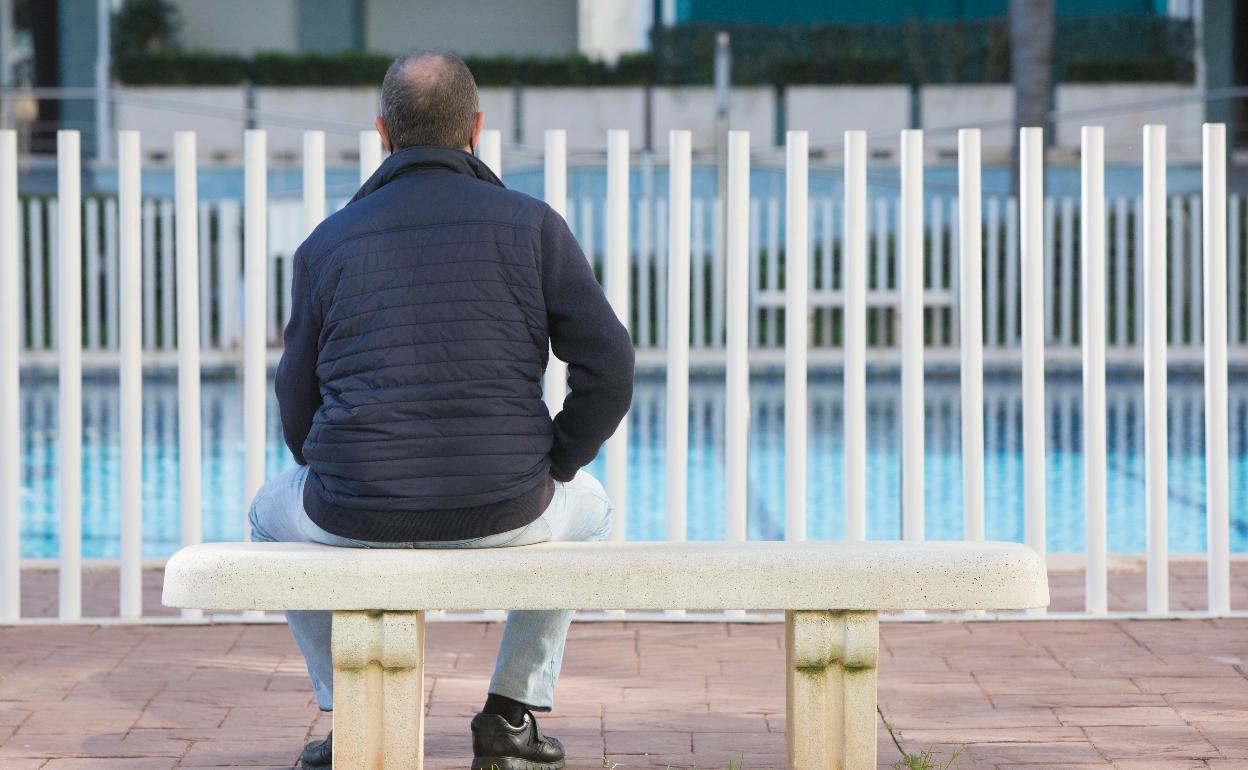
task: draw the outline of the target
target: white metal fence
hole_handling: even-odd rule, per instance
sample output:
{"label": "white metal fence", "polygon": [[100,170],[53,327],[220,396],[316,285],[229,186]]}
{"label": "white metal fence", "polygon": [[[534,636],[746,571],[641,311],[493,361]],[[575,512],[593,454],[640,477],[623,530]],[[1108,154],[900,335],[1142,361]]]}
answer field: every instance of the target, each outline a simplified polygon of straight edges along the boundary
{"label": "white metal fence", "polygon": [[[1026,543],[1045,553],[1045,355],[1070,351],[1083,358],[1088,614],[1106,615],[1105,369],[1108,351],[1140,351],[1144,361],[1148,550],[1148,614],[1167,615],[1166,362],[1171,345],[1203,357],[1206,381],[1209,613],[1229,614],[1227,342],[1243,343],[1241,200],[1225,196],[1225,128],[1205,125],[1204,195],[1185,199],[1165,197],[1165,127],[1146,127],[1143,197],[1105,201],[1102,131],[1084,129],[1081,200],[1044,198],[1041,129],[1023,129],[1020,199],[981,201],[979,130],[959,133],[959,195],[955,200],[924,199],[922,131],[901,132],[901,198],[867,200],[865,134],[846,132],[843,200],[810,200],[805,132],[789,132],[785,199],[750,199],[750,135],[731,131],[725,204],[692,197],[689,133],[672,132],[668,194],[630,207],[628,133],[608,132],[606,201],[569,201],[563,132],[547,135],[546,198],[581,233],[593,233],[593,217],[605,218],[603,249],[594,251],[610,302],[644,350],[666,365],[667,537],[685,538],[690,354],[710,348],[725,361],[725,530],[728,540],[746,539],[750,364],[771,349],[782,349],[785,374],[785,537],[803,540],[806,531],[807,363],[823,352],[843,359],[845,508],[843,529],[851,540],[866,537],[866,366],[872,347],[897,351],[901,363],[902,536],[924,539],[924,363],[942,350],[961,364],[966,539],[984,537],[983,358],[994,350],[1021,349]],[[81,200],[78,133],[60,131],[56,201],[18,200],[14,135],[0,131],[0,426],[18,426],[18,352],[55,361],[60,375],[60,621],[81,620],[81,474],[81,426],[83,351],[115,354],[121,375],[121,619],[141,620],[140,575],[143,351],[177,351],[182,543],[200,540],[200,372],[203,353],[242,348],[245,496],[251,497],[265,479],[266,353],[286,318],[291,247],[325,215],[323,135],[306,133],[304,201],[299,206],[267,200],[264,130],[245,133],[245,200],[208,203],[197,200],[194,133],[176,135],[174,201],[142,199],[138,134],[121,132],[118,200]],[[19,621],[19,430],[0,429],[0,622]],[[626,497],[628,432],[625,424],[606,446],[606,485],[618,511],[613,537],[623,538],[630,510]],[[361,136],[361,179],[381,161],[376,136]],[[547,399],[556,410],[564,397],[563,368],[556,363],[548,373]],[[501,173],[500,137],[487,131],[479,148],[484,160]]]}
{"label": "white metal fence", "polygon": [[[239,199],[199,200],[191,227],[197,232],[198,329],[206,363],[233,362],[243,337],[243,204]],[[59,313],[57,198],[23,197],[17,206],[19,335],[24,361],[53,361]],[[632,200],[629,213],[629,323],[643,360],[656,362],[668,336],[669,203],[665,195]],[[846,214],[842,200],[823,197],[809,200],[806,222],[810,316],[807,330],[813,361],[839,360],[846,341]],[[987,197],[981,218],[983,343],[993,357],[1008,356],[1021,345],[1019,203],[1015,197]],[[84,344],[89,362],[115,362],[120,343],[118,198],[92,195],[82,203]],[[1045,343],[1053,355],[1077,361],[1081,330],[1081,211],[1076,197],[1045,198],[1042,210]],[[1107,199],[1101,215],[1105,220],[1107,343],[1115,359],[1138,359],[1143,352],[1142,197]],[[786,210],[783,197],[752,197],[748,205],[749,347],[761,351],[782,349],[786,333]],[[143,198],[140,207],[142,349],[155,361],[177,349],[176,218],[174,199]],[[924,215],[924,343],[932,356],[955,359],[960,336],[957,197],[927,197]],[[1201,195],[1168,197],[1167,337],[1171,346],[1198,361],[1203,324]],[[689,334],[692,348],[704,359],[723,352],[727,326],[722,208],[715,198],[694,197],[689,212],[692,311]],[[866,202],[867,347],[884,358],[900,351],[900,205],[897,197],[876,197]],[[276,199],[267,204],[265,342],[276,349],[290,311],[289,290],[293,252],[306,233],[309,205],[320,205],[316,220],[324,217],[324,154],[306,180],[321,180],[304,200]],[[1241,195],[1229,196],[1229,341],[1236,357],[1248,357],[1248,307],[1242,300],[1248,248],[1241,235],[1246,209]],[[564,204],[569,223],[601,275],[606,251],[605,200],[585,197]],[[364,167],[380,162],[376,152]]]}

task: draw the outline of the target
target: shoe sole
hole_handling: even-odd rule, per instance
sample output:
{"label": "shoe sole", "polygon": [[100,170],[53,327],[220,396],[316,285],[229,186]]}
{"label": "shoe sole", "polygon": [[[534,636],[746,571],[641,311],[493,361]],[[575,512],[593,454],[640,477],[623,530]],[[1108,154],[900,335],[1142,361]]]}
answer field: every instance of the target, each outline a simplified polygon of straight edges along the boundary
{"label": "shoe sole", "polygon": [[474,757],[471,767],[474,770],[560,770],[565,767],[565,762],[561,759],[554,763],[540,762],[513,757]]}

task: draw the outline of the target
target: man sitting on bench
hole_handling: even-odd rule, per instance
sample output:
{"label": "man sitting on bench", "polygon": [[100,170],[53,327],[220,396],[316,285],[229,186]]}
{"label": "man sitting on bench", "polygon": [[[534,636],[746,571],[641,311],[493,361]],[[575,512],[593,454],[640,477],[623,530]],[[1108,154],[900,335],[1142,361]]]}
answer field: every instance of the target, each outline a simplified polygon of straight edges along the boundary
{"label": "man sitting on bench", "polygon": [[[377,129],[391,154],[344,209],[328,217],[301,245],[293,261],[292,311],[275,383],[285,439],[299,466],[268,481],[251,504],[250,517],[254,540],[309,542],[359,548],[487,548],[553,541],[603,540],[610,532],[611,506],[599,482],[579,469],[590,462],[630,408],[634,360],[632,345],[564,220],[542,201],[508,190],[472,153],[483,124],[475,81],[463,61],[447,53],[420,52],[395,59],[385,76]],[[513,611],[509,615],[485,705],[471,722],[475,768],[562,768],[562,744],[540,732],[531,712],[550,710],[572,611]],[[305,659],[319,706],[333,708],[329,611],[287,612],[291,631]],[[549,346],[568,365],[570,392],[553,422],[541,397]],[[305,746],[302,768],[329,768],[332,761],[332,734]],[[500,606],[506,606],[507,584],[497,585]]]}

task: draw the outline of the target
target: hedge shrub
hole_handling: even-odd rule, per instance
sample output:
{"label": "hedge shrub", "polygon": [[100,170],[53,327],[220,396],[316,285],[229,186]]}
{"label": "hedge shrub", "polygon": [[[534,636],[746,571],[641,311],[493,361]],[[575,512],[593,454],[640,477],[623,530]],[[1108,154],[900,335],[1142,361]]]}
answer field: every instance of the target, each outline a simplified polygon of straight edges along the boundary
{"label": "hedge shrub", "polygon": [[114,61],[115,74],[122,83],[133,85],[235,85],[243,82],[248,78],[249,62],[244,58],[228,54],[175,51],[131,53]]}
{"label": "hedge shrub", "polygon": [[[1008,82],[1010,78],[1009,28],[1004,18],[992,18],[961,22],[907,22],[901,26],[807,25],[798,26],[730,25],[697,22],[652,30],[652,53],[625,55],[613,66],[576,54],[552,57],[491,56],[465,58],[480,86],[709,85],[712,81],[715,37],[723,29],[732,35],[733,83],[741,85],[784,85],[831,83],[961,83]],[[1191,81],[1194,75],[1192,22],[1145,15],[1056,18],[1054,61],[1054,82]],[[379,85],[391,57],[383,54],[352,52],[333,54],[258,53],[248,60],[234,55],[167,50],[154,53],[132,53],[116,59],[118,80],[130,85],[204,85],[252,83],[269,86]]]}

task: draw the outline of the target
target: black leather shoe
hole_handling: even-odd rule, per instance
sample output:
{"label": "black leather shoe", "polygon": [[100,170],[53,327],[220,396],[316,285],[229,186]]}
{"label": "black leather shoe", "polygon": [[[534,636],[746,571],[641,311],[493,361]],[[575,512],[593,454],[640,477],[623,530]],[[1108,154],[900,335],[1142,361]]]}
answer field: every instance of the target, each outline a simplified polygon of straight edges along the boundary
{"label": "black leather shoe", "polygon": [[564,748],[558,740],[544,736],[531,713],[526,710],[521,726],[515,726],[499,715],[478,713],[471,722],[473,740],[474,758],[471,766],[472,770],[558,770],[564,767]]}
{"label": "black leather shoe", "polygon": [[300,759],[300,767],[304,770],[332,770],[332,730],[325,739],[308,743],[305,746]]}

